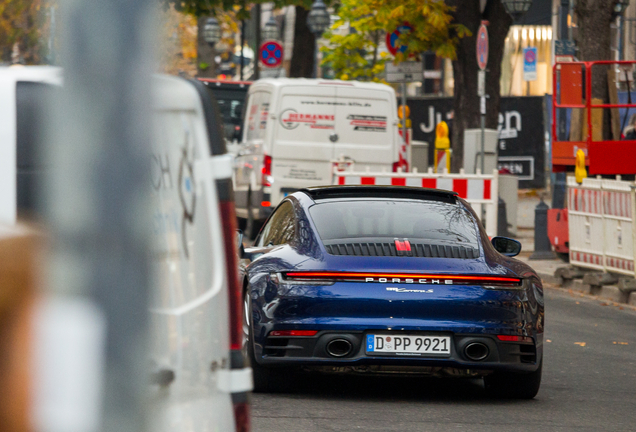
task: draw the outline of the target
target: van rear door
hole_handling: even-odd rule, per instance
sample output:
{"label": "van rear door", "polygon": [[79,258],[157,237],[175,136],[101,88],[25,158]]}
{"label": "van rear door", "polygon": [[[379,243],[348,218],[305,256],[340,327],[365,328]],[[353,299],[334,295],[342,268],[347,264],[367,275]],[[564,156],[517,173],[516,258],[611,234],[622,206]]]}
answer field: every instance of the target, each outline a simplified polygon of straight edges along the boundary
{"label": "van rear door", "polygon": [[334,155],[336,159],[344,158],[353,160],[357,164],[379,169],[386,168],[391,171],[393,162],[397,159],[396,138],[397,130],[394,121],[396,116],[395,100],[389,91],[385,91],[373,89],[363,89],[353,86],[337,86],[336,91],[336,130],[338,135],[334,149]]}
{"label": "van rear door", "polygon": [[[327,184],[331,183],[331,161],[334,156],[334,145],[330,138],[335,133],[336,119],[336,90],[334,86],[324,85],[315,86],[284,86],[280,96],[275,123],[275,133],[272,154],[272,175],[276,181],[272,193],[272,202],[277,202],[288,193],[303,187]],[[274,196],[280,190],[280,196]]]}

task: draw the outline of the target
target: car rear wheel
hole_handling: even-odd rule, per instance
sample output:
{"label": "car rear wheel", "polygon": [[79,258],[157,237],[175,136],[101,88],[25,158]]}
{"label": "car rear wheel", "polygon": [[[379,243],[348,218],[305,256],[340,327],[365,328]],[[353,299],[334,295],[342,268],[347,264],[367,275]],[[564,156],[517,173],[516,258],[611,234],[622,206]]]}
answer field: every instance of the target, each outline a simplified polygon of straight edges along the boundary
{"label": "car rear wheel", "polygon": [[542,360],[541,363],[536,371],[531,373],[519,373],[503,371],[497,371],[490,375],[484,377],[484,383],[487,390],[492,396],[515,399],[531,399],[535,397],[539,390],[541,381],[542,371]]}
{"label": "car rear wheel", "polygon": [[244,337],[243,348],[244,356],[250,364],[252,369],[254,387],[253,391],[256,393],[263,393],[283,391],[291,388],[292,381],[294,377],[282,370],[262,366],[255,360],[255,356],[253,342],[253,329],[251,323],[251,303],[248,293],[249,287],[244,295],[243,332]]}

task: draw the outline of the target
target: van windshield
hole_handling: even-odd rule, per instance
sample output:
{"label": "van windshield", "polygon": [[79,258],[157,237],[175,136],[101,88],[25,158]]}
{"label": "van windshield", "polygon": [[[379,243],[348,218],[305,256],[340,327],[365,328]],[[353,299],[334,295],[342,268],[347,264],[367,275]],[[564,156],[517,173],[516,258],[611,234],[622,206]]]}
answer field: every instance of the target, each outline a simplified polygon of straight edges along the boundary
{"label": "van windshield", "polygon": [[400,239],[419,240],[432,243],[452,244],[478,248],[478,235],[473,217],[462,205],[436,201],[388,199],[360,199],[345,201],[341,200],[319,203],[311,207],[309,211],[322,241],[353,239],[373,239],[377,241]]}

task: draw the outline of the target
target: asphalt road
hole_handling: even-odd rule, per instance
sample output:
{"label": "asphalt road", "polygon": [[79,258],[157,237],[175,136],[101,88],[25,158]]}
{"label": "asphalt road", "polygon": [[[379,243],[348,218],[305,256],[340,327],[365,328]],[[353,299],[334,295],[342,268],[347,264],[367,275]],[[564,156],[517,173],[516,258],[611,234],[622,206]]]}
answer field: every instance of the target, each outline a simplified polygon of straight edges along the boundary
{"label": "asphalt road", "polygon": [[252,432],[412,431],[636,431],[636,312],[605,305],[600,301],[578,297],[553,289],[548,289],[546,303],[546,342],[542,387],[536,398],[530,401],[493,400],[486,395],[480,382],[448,379],[405,379],[370,377],[334,377],[306,378],[294,392],[283,394],[254,394],[252,398]]}

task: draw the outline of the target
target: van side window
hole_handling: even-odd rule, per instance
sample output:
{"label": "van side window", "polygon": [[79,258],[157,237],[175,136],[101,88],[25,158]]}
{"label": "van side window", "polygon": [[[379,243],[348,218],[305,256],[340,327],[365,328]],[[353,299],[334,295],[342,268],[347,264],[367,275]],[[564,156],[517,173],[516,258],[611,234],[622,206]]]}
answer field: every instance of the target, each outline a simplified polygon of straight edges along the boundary
{"label": "van side window", "polygon": [[293,240],[296,233],[296,220],[293,209],[293,206],[288,200],[280,206],[272,216],[265,227],[264,227],[257,246],[262,246],[286,244],[290,243]]}

